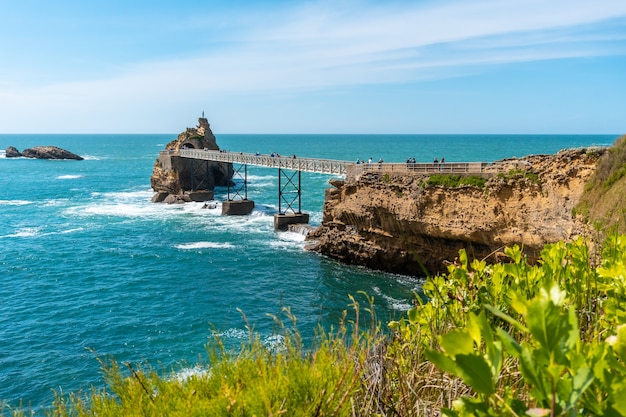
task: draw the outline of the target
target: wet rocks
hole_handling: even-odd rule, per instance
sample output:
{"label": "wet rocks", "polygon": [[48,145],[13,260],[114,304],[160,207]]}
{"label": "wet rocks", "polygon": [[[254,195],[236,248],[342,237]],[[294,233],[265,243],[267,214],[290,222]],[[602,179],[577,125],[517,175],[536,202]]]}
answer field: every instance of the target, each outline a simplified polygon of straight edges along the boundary
{"label": "wet rocks", "polygon": [[83,160],[84,158],[67,150],[54,146],[39,146],[26,149],[20,153],[16,148],[11,146],[6,149],[6,158],[17,157],[23,157],[37,159],[45,159],[78,160]]}

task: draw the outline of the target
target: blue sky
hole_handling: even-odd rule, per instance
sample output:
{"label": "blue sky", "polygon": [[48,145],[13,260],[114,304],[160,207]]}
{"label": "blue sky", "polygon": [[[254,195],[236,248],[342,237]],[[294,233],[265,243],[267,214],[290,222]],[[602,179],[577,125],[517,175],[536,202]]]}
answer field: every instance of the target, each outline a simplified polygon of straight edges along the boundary
{"label": "blue sky", "polygon": [[626,0],[492,0],[384,1],[350,0],[308,1],[286,0],[173,1],[113,0],[74,1],[0,0],[0,133],[176,133],[194,124],[203,110],[216,133],[626,133]]}

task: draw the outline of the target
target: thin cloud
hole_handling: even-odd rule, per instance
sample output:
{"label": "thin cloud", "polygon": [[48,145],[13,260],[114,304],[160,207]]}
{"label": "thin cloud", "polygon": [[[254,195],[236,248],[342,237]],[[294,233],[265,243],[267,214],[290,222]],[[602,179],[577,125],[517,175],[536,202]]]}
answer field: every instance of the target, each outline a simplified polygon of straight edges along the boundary
{"label": "thin cloud", "polygon": [[[197,16],[190,18],[197,36],[207,36],[204,49],[181,58],[164,60],[156,56],[149,60],[120,62],[111,65],[111,72],[105,77],[86,79],[85,74],[76,74],[74,82],[52,82],[34,87],[28,87],[5,80],[0,89],[5,115],[38,106],[55,113],[62,111],[80,113],[84,108],[109,106],[128,107],[164,100],[179,101],[184,97],[231,94],[267,93],[277,94],[344,89],[352,86],[394,84],[455,77],[478,71],[488,71],[489,66],[555,59],[625,55],[626,2],[607,0],[587,1],[573,0],[525,1],[434,2],[375,4],[360,2],[322,2],[268,12],[254,8],[256,14],[212,27],[203,35],[202,19]],[[220,15],[214,15],[211,20],[220,22]]]}

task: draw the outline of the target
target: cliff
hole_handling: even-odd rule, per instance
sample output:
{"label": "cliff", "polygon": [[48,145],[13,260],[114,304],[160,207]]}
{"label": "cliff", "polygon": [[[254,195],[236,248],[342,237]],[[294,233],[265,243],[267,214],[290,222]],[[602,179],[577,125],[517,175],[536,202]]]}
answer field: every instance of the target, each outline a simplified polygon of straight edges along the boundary
{"label": "cliff", "polygon": [[465,248],[471,258],[497,260],[504,245],[522,244],[530,261],[537,259],[544,244],[562,240],[568,241],[579,235],[589,235],[590,229],[583,217],[574,215],[574,209],[584,191],[585,185],[593,174],[604,149],[588,150],[566,150],[554,155],[539,155],[500,161],[495,164],[500,173],[466,182],[471,185],[441,186],[443,176],[394,175],[388,174],[346,182],[337,180],[331,181],[333,188],[327,190],[322,225],[307,237],[315,242],[308,248],[344,262],[391,272],[419,276],[445,271],[447,263],[454,262],[461,248]]}
{"label": "cliff", "polygon": [[233,172],[232,164],[208,161],[203,161],[179,157],[177,153],[179,149],[188,148],[200,149],[219,150],[215,137],[206,118],[200,117],[198,127],[188,128],[175,139],[166,145],[164,151],[160,153],[155,163],[151,179],[151,186],[156,193],[151,201],[155,202],[178,203],[193,201],[204,201],[213,199],[213,191],[215,186],[227,186],[232,178]]}

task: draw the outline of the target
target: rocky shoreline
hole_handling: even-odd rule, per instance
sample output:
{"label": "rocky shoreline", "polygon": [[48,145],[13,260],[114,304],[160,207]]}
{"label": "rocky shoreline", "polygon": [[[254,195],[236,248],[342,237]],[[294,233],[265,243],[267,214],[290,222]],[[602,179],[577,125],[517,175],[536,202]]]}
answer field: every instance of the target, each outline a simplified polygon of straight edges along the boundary
{"label": "rocky shoreline", "polygon": [[530,261],[536,260],[545,244],[561,240],[570,241],[578,236],[589,236],[591,232],[581,216],[574,215],[574,208],[583,193],[585,185],[594,172],[597,163],[605,148],[589,150],[564,150],[555,155],[537,155],[497,162],[505,167],[503,173],[491,176],[484,182],[484,186],[472,185],[449,187],[429,184],[429,177],[422,175],[387,175],[382,178],[363,178],[349,182],[334,179],[326,192],[322,224],[306,238],[310,241],[309,249],[345,263],[359,265],[374,269],[415,276],[424,276],[446,271],[447,264],[456,262],[460,249],[466,249],[470,258],[497,261],[504,247],[516,244],[522,245]]}

